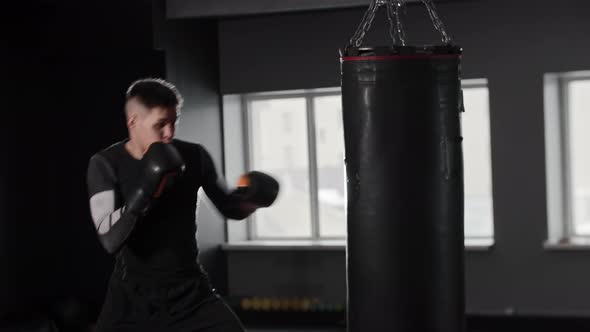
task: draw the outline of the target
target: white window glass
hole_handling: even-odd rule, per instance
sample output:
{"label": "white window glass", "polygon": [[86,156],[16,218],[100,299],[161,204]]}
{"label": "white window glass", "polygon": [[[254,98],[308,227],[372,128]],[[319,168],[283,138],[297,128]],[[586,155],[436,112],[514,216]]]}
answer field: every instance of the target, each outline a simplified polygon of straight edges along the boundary
{"label": "white window glass", "polygon": [[251,100],[249,104],[250,126],[250,168],[268,173],[277,178],[281,186],[280,194],[272,208],[258,210],[253,217],[255,237],[264,238],[291,237],[311,237],[311,214],[308,147],[306,102],[305,98],[278,98],[272,99]]}
{"label": "white window glass", "polygon": [[464,160],[465,220],[465,238],[492,238],[494,233],[493,224],[493,209],[490,137],[489,103],[488,88],[484,85],[471,86],[467,85],[463,89],[465,111],[462,115],[463,147]]}

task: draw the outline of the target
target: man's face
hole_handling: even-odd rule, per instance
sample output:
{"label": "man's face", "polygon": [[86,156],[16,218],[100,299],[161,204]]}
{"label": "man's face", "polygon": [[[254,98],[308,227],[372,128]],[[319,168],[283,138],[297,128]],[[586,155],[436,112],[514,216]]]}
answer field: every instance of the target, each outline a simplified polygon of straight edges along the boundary
{"label": "man's face", "polygon": [[144,151],[154,142],[170,143],[174,137],[177,118],[176,109],[161,107],[156,107],[149,109],[143,105],[138,103],[133,103],[136,105],[131,105],[132,109],[128,119],[128,128]]}

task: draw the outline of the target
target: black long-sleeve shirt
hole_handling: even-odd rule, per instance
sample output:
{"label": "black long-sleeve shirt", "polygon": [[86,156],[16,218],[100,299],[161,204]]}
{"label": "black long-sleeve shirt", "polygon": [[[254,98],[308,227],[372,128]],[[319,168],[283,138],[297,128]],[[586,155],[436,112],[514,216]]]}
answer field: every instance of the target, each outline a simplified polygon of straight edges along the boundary
{"label": "black long-sleeve shirt", "polygon": [[108,252],[121,254],[129,269],[145,271],[173,272],[192,268],[196,266],[198,251],[196,240],[196,211],[198,195],[198,189],[202,187],[217,209],[225,216],[232,219],[245,219],[249,213],[240,209],[240,199],[228,191],[224,182],[218,175],[211,157],[203,146],[174,139],[172,143],[178,149],[186,164],[185,171],[161,197],[154,201],[148,214],[143,217],[127,212],[125,206],[141,183],[143,171],[143,161],[133,158],[125,148],[125,141],[119,142],[96,154],[90,159],[87,177],[91,214],[100,239]]}

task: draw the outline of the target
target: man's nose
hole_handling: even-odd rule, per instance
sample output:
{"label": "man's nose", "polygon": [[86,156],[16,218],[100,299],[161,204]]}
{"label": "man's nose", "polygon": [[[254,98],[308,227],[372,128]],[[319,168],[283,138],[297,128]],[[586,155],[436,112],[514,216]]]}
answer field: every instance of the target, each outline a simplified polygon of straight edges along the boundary
{"label": "man's nose", "polygon": [[174,126],[172,125],[166,125],[163,130],[163,139],[168,140],[172,139],[172,138],[174,134]]}

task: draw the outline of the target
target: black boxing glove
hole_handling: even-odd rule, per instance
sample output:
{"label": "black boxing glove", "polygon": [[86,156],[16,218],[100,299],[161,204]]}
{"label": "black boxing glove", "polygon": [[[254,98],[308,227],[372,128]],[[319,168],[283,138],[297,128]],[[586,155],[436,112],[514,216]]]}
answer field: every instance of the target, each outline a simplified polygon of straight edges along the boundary
{"label": "black boxing glove", "polygon": [[161,196],[167,187],[169,187],[175,178],[183,173],[185,169],[185,164],[182,157],[176,148],[170,143],[155,142],[151,144],[142,159],[144,166],[144,173],[141,185],[137,189],[127,203],[126,207],[128,212],[139,215],[144,215],[148,212],[153,200]]}
{"label": "black boxing glove", "polygon": [[268,207],[273,204],[277,197],[280,189],[280,186],[277,180],[271,176],[262,172],[256,171],[251,171],[241,176],[237,188],[234,192],[234,195],[241,197],[242,200],[257,207]]}

